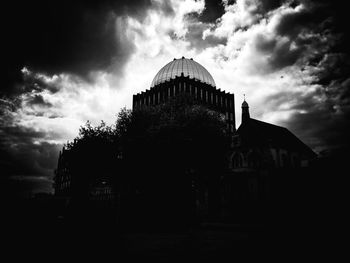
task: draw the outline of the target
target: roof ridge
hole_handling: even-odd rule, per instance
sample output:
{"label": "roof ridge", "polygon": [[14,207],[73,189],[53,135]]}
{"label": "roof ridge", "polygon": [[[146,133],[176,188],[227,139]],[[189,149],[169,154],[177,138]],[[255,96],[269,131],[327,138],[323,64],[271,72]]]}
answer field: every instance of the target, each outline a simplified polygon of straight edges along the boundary
{"label": "roof ridge", "polygon": [[274,127],[283,129],[288,130],[288,129],[282,126],[281,126],[274,124],[266,122],[252,118],[248,119],[251,120],[262,123],[263,124],[269,125],[270,126],[274,126]]}
{"label": "roof ridge", "polygon": [[[243,132],[247,129],[253,129],[255,135],[255,132],[266,139],[270,138],[275,137],[273,140],[277,142],[283,138],[283,143],[290,144],[290,140],[294,141],[294,147],[300,147],[306,152],[311,155],[315,155],[312,149],[307,145],[292,132],[288,128],[269,123],[251,118],[247,122],[243,122],[237,130],[238,133]],[[243,125],[247,123],[248,125]],[[248,124],[250,123],[253,125]]]}

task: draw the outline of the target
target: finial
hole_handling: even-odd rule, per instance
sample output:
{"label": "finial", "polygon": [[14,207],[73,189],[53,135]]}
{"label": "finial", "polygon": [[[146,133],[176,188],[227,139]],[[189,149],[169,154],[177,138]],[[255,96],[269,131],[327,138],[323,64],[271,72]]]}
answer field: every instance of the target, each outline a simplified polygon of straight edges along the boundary
{"label": "finial", "polygon": [[245,94],[243,94],[244,96],[244,102],[245,100]]}

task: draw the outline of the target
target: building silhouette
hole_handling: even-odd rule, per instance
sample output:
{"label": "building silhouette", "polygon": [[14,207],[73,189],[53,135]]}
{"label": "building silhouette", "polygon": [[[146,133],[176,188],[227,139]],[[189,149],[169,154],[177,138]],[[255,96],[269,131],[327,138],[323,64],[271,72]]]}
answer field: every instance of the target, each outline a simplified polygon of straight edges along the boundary
{"label": "building silhouette", "polygon": [[214,80],[210,73],[201,65],[192,59],[188,59],[184,57],[179,59],[175,59],[164,66],[155,76],[151,84],[150,89],[135,95],[133,95],[133,109],[148,106],[153,106],[161,104],[173,97],[183,94],[192,97],[197,104],[203,105],[222,114],[226,120],[228,131],[233,134],[236,130],[235,123],[235,113],[234,94],[228,93],[217,88]]}
{"label": "building silhouette", "polygon": [[233,138],[233,148],[231,162],[231,166],[233,171],[237,172],[257,170],[261,168],[296,168],[309,166],[309,162],[316,157],[314,152],[286,128],[271,124],[251,118],[249,112],[249,106],[245,99],[242,105],[242,122]]}
{"label": "building silhouette", "polygon": [[[216,218],[224,217],[237,219],[239,216],[246,215],[242,220],[246,220],[253,212],[255,219],[265,211],[269,211],[271,196],[278,199],[275,189],[281,189],[279,182],[280,178],[287,178],[283,185],[287,184],[290,176],[303,174],[302,170],[307,168],[316,157],[315,153],[292,133],[288,129],[251,118],[248,103],[244,100],[242,104],[242,123],[236,131],[234,94],[217,89],[214,79],[206,69],[194,60],[182,57],[174,60],[165,65],[155,76],[149,90],[133,95],[133,111],[149,107],[155,107],[164,103],[173,98],[183,95],[190,97],[197,104],[221,114],[226,123],[227,132],[230,137],[230,151],[227,157],[227,169],[220,169],[220,171],[207,171],[207,173],[215,173],[219,183],[212,184],[210,180],[195,187],[193,199],[188,201],[194,203],[195,214],[205,218],[210,214]],[[64,148],[59,155],[58,164],[55,173],[55,195],[66,199],[68,204],[72,196],[72,185],[78,185],[80,180],[73,180],[78,170],[72,171],[70,163],[75,161],[69,149]],[[93,181],[87,182],[85,189],[91,202],[116,200],[117,206],[136,208],[135,204],[121,201],[120,196],[124,190],[131,192],[129,185],[125,186],[127,190],[113,187],[113,178],[106,179],[101,173],[101,178],[95,177]],[[117,153],[119,157],[116,162],[123,162],[123,153]],[[207,196],[209,190],[214,188],[215,194]],[[209,211],[209,206],[214,206],[213,213]],[[118,207],[118,211],[124,212]]]}
{"label": "building silhouette", "polygon": [[296,184],[302,184],[305,180],[308,170],[317,156],[314,152],[291,132],[286,128],[261,121],[250,117],[249,108],[248,103],[244,100],[241,107],[242,111],[242,122],[232,139],[232,146],[229,160],[230,174],[225,176],[223,184],[224,188],[223,194],[228,213],[232,213],[233,209],[238,213],[243,216],[243,220],[247,220],[247,216],[260,218],[268,216],[275,212],[271,206],[271,201],[275,202],[279,200],[283,203],[287,199],[291,198],[293,192],[297,191],[298,187]]}

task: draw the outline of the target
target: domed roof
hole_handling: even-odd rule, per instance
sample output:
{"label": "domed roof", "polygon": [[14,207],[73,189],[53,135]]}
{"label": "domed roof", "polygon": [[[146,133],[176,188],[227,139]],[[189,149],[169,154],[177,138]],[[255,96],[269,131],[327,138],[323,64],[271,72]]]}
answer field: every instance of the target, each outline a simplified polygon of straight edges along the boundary
{"label": "domed roof", "polygon": [[213,78],[209,72],[201,65],[192,59],[188,59],[183,57],[180,59],[175,59],[167,64],[157,73],[152,82],[151,88],[157,85],[165,82],[176,77],[180,77],[182,72],[184,76],[188,76],[192,79],[194,79],[210,85],[214,87],[216,86]]}

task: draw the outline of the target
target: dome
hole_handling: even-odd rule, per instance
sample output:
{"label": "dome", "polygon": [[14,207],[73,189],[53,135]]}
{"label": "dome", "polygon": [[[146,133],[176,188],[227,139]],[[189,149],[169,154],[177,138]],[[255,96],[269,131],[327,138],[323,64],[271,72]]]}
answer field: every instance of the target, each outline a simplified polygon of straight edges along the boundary
{"label": "dome", "polygon": [[191,78],[210,85],[214,87],[216,86],[213,78],[209,72],[201,65],[192,59],[188,59],[183,57],[180,59],[175,59],[167,64],[157,73],[152,82],[151,88],[157,85],[165,82],[176,77],[180,77],[182,72],[185,77],[188,76]]}

